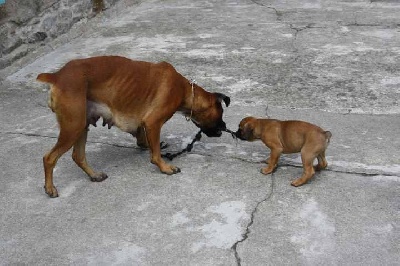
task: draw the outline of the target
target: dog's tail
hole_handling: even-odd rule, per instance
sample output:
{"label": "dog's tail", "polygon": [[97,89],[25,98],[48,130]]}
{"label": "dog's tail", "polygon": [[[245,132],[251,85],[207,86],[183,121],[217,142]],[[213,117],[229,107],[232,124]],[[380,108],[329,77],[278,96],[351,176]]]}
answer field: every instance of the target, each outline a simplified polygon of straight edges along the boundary
{"label": "dog's tail", "polygon": [[330,131],[326,131],[324,132],[325,136],[327,142],[325,143],[329,144],[330,142],[330,138],[332,137],[332,133]]}
{"label": "dog's tail", "polygon": [[56,82],[56,78],[57,78],[56,74],[52,73],[42,73],[38,75],[36,79],[39,81],[47,83],[54,84]]}

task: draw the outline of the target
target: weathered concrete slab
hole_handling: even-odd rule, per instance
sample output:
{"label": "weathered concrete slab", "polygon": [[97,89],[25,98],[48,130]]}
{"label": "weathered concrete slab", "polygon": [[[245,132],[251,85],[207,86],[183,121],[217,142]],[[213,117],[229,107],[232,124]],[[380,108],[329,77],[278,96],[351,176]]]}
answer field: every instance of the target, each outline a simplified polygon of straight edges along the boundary
{"label": "weathered concrete slab", "polygon": [[273,185],[271,190],[266,192],[266,197],[254,214],[253,223],[246,240],[237,249],[240,256],[242,265],[259,265],[260,263],[268,265],[356,265],[360,264],[375,265],[394,265],[399,258],[398,250],[400,234],[394,221],[398,220],[399,197],[397,192],[399,188],[399,178],[391,176],[372,176],[352,175],[328,171],[322,172],[316,177],[310,186],[304,186],[298,189],[288,186],[289,180],[300,174],[302,170],[284,167],[276,171],[272,178]]}

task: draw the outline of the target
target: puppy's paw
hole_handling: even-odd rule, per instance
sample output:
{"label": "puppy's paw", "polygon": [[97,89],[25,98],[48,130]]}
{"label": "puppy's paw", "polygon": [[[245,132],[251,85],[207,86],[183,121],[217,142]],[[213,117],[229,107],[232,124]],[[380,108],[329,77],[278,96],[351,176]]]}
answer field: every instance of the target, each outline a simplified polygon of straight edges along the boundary
{"label": "puppy's paw", "polygon": [[315,171],[319,171],[323,170],[327,168],[327,164],[323,165],[317,164],[319,165],[317,165],[314,167]]}
{"label": "puppy's paw", "polygon": [[108,178],[107,174],[103,173],[104,172],[100,172],[98,173],[97,173],[94,175],[90,177],[90,180],[93,182],[101,182]]}
{"label": "puppy's paw", "polygon": [[274,168],[266,167],[264,168],[262,168],[260,172],[265,175],[267,175],[273,172],[274,170]]}
{"label": "puppy's paw", "polygon": [[291,183],[292,186],[297,187],[301,186],[306,183],[306,180],[305,180],[301,178],[298,178],[293,181]]}
{"label": "puppy's paw", "polygon": [[58,192],[55,186],[53,185],[51,186],[47,186],[49,187],[44,186],[46,194],[48,194],[51,198],[55,198],[59,196],[58,193]]}

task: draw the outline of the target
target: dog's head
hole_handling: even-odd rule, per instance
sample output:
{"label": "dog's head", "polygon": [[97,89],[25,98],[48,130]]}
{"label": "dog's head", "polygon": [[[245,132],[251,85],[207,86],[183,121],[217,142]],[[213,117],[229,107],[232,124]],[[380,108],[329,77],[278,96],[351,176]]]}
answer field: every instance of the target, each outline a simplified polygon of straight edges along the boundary
{"label": "dog's head", "polygon": [[256,125],[257,119],[253,117],[247,117],[243,119],[242,119],[240,123],[239,122],[239,127],[236,133],[235,132],[236,137],[242,140],[251,141],[255,140],[256,139],[254,136],[254,132]]}
{"label": "dog's head", "polygon": [[205,134],[209,137],[219,137],[222,135],[222,131],[226,131],[226,125],[222,118],[223,113],[222,102],[228,107],[230,103],[230,98],[222,93],[211,93],[208,100],[203,102],[202,105],[205,107],[195,113],[193,119],[192,119],[196,126],[198,126],[204,134]]}

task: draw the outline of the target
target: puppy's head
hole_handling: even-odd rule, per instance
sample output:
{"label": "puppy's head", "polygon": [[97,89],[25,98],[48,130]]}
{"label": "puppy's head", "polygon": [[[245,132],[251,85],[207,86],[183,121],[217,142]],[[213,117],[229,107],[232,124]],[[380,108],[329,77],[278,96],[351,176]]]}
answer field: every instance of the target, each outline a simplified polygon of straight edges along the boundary
{"label": "puppy's head", "polygon": [[202,131],[205,134],[209,137],[219,137],[222,135],[222,131],[226,131],[226,125],[222,118],[223,113],[222,102],[228,107],[230,103],[230,98],[224,94],[218,93],[211,93],[208,100],[204,103],[205,107],[203,110],[194,114],[194,118],[193,121]]}
{"label": "puppy's head", "polygon": [[239,127],[236,133],[235,132],[236,137],[242,140],[251,141],[255,140],[254,132],[256,125],[257,119],[253,117],[247,117],[243,119],[242,119],[240,123],[239,122]]}

